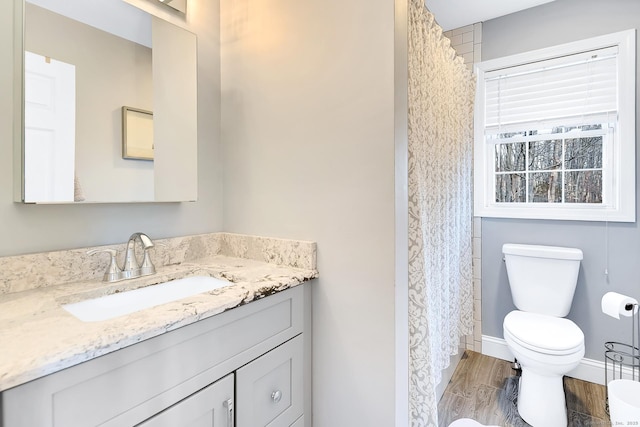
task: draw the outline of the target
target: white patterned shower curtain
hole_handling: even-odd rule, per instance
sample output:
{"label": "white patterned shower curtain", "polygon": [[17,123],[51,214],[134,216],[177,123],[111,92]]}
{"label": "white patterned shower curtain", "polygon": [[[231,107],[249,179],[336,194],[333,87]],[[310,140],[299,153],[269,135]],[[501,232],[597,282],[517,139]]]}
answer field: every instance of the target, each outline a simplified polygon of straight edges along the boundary
{"label": "white patterned shower curtain", "polygon": [[473,76],[452,48],[431,14],[424,6],[424,0],[409,0],[409,177],[409,319],[410,349],[409,405],[411,426],[438,426],[436,387],[441,380],[442,372],[449,364],[450,356],[457,353],[461,337],[472,333],[473,321],[472,260],[472,179],[473,105],[475,86]]}

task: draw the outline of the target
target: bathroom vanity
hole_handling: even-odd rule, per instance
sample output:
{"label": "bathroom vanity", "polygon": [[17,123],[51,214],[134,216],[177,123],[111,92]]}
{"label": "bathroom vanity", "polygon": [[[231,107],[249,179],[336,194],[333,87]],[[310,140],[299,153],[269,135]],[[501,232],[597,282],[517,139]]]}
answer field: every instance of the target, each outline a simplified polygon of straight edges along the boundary
{"label": "bathroom vanity", "polygon": [[237,427],[278,426],[304,426],[305,398],[309,397],[309,368],[308,335],[309,290],[302,285],[184,327],[3,392],[2,397],[3,427],[37,426],[41,427],[134,426],[234,426],[227,420],[235,415]]}
{"label": "bathroom vanity", "polygon": [[[190,241],[191,247],[200,247],[206,241],[219,252],[199,260],[158,267],[157,282],[203,272],[233,281],[235,285],[102,322],[82,322],[63,310],[60,304],[76,297],[67,295],[88,283],[57,285],[0,296],[0,337],[5,348],[0,356],[0,427],[55,427],[121,426],[169,427],[208,426],[223,427],[310,426],[310,284],[306,281],[317,276],[317,271],[256,260],[258,254],[270,258],[292,253],[290,244],[285,242],[286,249],[242,236],[212,235]],[[117,285],[105,286],[91,282],[103,291]],[[253,259],[238,257],[237,249]],[[12,309],[14,321],[6,318]],[[31,314],[26,307],[37,305]],[[33,346],[33,352],[21,347]]]}

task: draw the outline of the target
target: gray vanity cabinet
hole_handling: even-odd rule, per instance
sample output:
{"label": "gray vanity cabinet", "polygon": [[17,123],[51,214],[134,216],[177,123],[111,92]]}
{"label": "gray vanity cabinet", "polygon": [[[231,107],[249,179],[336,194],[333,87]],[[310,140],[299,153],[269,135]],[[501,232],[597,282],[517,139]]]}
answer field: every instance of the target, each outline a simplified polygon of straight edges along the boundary
{"label": "gray vanity cabinet", "polygon": [[[229,375],[138,425],[138,427],[288,427],[302,425],[303,405],[303,337],[299,335],[246,365]],[[236,385],[234,394],[234,378]]]}
{"label": "gray vanity cabinet", "polygon": [[298,336],[236,371],[237,392],[236,396],[237,410],[236,427],[255,427],[259,426],[278,427],[289,427],[299,418],[303,415],[304,394],[303,369],[303,343],[302,336]]}
{"label": "gray vanity cabinet", "polygon": [[123,427],[140,425],[146,427],[181,427],[192,425],[182,422],[175,424],[171,420],[185,413],[195,416],[193,426],[227,427],[226,408],[219,406],[235,396],[235,419],[238,427],[289,426],[302,419],[300,426],[310,426],[310,284],[304,284],[216,315],[5,391],[0,394],[0,427]]}

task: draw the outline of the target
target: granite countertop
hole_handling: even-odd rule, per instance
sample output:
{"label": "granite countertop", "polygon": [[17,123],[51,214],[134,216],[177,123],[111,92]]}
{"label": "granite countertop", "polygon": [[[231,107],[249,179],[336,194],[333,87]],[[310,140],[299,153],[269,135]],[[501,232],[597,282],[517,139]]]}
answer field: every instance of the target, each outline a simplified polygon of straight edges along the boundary
{"label": "granite countertop", "polygon": [[[213,255],[179,264],[157,267],[157,274],[108,284],[97,280],[72,282],[0,295],[0,391],[8,389],[178,328],[298,285],[318,276],[317,270],[269,263],[264,261],[225,255]],[[112,319],[96,322],[82,322],[61,307],[66,304],[186,277],[204,275],[225,279],[235,284]]]}

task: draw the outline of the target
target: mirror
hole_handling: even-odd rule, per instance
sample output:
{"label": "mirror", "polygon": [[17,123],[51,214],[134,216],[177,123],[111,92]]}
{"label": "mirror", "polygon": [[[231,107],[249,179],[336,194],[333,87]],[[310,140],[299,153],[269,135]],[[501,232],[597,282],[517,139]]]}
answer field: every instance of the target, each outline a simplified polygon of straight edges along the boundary
{"label": "mirror", "polygon": [[24,6],[24,69],[22,157],[21,162],[22,178],[21,201],[28,203],[112,203],[127,202],[192,201],[197,199],[197,126],[196,35],[120,0],[27,0]]}

